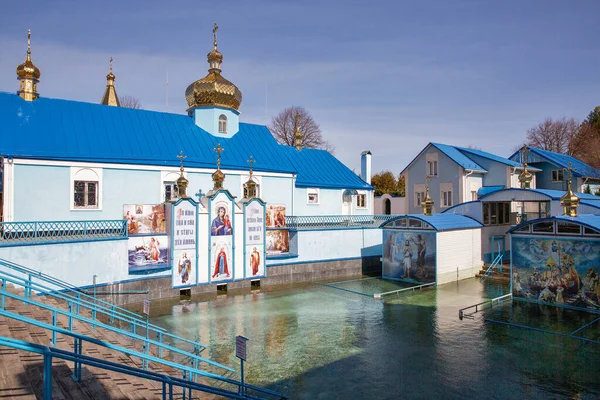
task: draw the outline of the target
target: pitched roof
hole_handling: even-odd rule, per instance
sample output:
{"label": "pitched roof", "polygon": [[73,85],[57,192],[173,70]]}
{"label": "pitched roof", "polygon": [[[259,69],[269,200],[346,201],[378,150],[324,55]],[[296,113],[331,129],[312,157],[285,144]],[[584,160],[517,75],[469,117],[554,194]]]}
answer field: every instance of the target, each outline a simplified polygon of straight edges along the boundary
{"label": "pitched roof", "polygon": [[[573,169],[573,175],[577,177],[589,177],[600,178],[600,169],[595,168],[572,156],[558,153],[534,147],[528,147],[530,152],[537,155],[560,168],[568,168],[570,162]],[[519,150],[509,157],[513,159],[519,156],[520,150]]]}
{"label": "pitched roof", "polygon": [[456,147],[448,145],[436,143],[430,143],[450,158],[460,166],[468,170],[472,170],[476,172],[487,172],[487,170],[468,157],[460,151]]}
{"label": "pitched roof", "polygon": [[[216,168],[216,155],[213,149],[219,143],[226,149],[222,154],[222,169],[248,170],[248,158],[252,155],[257,161],[253,168],[257,171],[297,174],[297,181],[311,187],[334,187],[337,182],[340,188],[346,188],[343,183],[350,182],[356,185],[352,188],[371,189],[369,185],[359,179],[355,180],[356,175],[328,152],[303,150],[303,163],[290,155],[288,147],[277,143],[266,126],[243,123],[239,123],[239,132],[230,138],[217,138],[195,125],[194,120],[186,115],[108,106],[75,101],[41,98],[32,102],[25,101],[16,95],[0,92],[0,125],[2,129],[2,139],[0,143],[0,155],[34,159],[164,166],[179,166],[177,155],[182,150],[186,155],[185,166],[201,168]],[[322,174],[314,173],[314,168],[322,168]]]}
{"label": "pitched roof", "polygon": [[507,165],[514,167],[518,167],[522,168],[524,166],[519,162],[518,162],[490,153],[480,150],[460,147],[456,147],[460,152],[474,155],[488,159]]}

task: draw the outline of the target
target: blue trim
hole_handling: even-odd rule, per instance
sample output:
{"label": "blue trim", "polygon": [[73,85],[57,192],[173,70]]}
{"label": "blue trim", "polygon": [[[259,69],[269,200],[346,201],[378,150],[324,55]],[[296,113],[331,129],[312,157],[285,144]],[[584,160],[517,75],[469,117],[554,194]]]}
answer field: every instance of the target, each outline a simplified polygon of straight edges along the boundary
{"label": "blue trim", "polygon": [[474,200],[470,201],[457,204],[446,209],[439,214],[443,214],[446,213],[449,211],[461,206],[464,206],[468,204],[475,203],[481,203],[480,200]]}
{"label": "blue trim", "polygon": [[218,106],[196,106],[198,107],[194,107],[188,110],[188,114],[189,113],[197,109],[216,109],[230,111],[239,116],[240,114],[241,113],[237,110],[233,108]]}
{"label": "blue trim", "polygon": [[286,254],[279,254],[267,255],[266,258],[268,260],[278,260],[285,259],[298,258],[299,255],[298,254],[288,253]]}
{"label": "blue trim", "polygon": [[[552,200],[556,200],[560,198],[560,196],[558,197],[554,197],[547,193],[538,189],[532,189],[512,188],[508,188],[492,192],[479,197],[478,201],[481,201],[487,197],[496,194],[500,192],[508,191],[512,191],[533,192],[545,196]],[[515,199],[515,201],[520,201],[519,199]]]}
{"label": "blue trim", "polygon": [[[422,229],[408,226],[405,228],[391,226],[387,226],[400,219],[416,219],[426,223],[432,227],[435,232],[458,230],[471,229],[475,229],[483,227],[483,224],[469,216],[458,214],[445,214],[440,213],[427,216],[420,214],[407,214],[394,217],[382,223],[379,227],[383,229],[406,230],[431,231],[433,230],[424,228]],[[453,227],[447,227],[441,226],[440,222],[447,222],[443,219],[454,219],[456,222],[466,218],[463,225],[457,225]],[[468,221],[469,225],[466,224]]]}

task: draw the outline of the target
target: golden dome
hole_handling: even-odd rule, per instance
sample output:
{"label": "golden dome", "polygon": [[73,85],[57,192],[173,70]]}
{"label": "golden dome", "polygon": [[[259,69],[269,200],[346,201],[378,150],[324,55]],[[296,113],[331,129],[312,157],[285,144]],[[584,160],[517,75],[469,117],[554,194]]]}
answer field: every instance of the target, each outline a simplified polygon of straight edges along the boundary
{"label": "golden dome", "polygon": [[17,66],[16,71],[19,79],[34,79],[39,80],[40,76],[40,70],[33,63],[31,59],[30,36],[30,30],[28,30],[28,45],[27,54],[25,62]]}
{"label": "golden dome", "polygon": [[217,46],[216,33],[219,27],[215,24],[213,31],[214,35],[214,47],[212,51],[208,53],[207,58],[210,67],[208,75],[201,79],[194,82],[187,87],[185,94],[188,105],[190,109],[195,107],[204,106],[217,106],[231,108],[238,110],[242,101],[242,93],[235,85],[222,76],[220,66],[224,56],[218,51]]}

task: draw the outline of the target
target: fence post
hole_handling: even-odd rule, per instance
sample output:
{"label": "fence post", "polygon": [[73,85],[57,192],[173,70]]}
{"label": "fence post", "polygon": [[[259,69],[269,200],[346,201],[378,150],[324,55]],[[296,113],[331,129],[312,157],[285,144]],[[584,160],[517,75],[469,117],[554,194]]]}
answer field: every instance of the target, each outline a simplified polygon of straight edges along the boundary
{"label": "fence post", "polygon": [[[52,316],[52,323],[53,327],[57,327],[57,314],[56,310],[54,310]],[[52,333],[51,345],[56,346],[56,330],[53,330]]]}
{"label": "fence post", "polygon": [[44,354],[43,367],[43,400],[52,400],[52,358],[50,354]]}

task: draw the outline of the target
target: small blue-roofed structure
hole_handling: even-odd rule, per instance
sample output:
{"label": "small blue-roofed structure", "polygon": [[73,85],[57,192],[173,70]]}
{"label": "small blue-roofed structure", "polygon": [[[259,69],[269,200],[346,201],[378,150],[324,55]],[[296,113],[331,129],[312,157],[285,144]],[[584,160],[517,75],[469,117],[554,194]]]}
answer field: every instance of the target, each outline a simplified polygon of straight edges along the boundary
{"label": "small blue-roofed structure", "polygon": [[582,309],[595,312],[600,312],[600,215],[590,214],[573,216],[557,216],[526,221],[508,230],[511,244],[511,287],[514,299],[539,302],[567,308]]}
{"label": "small blue-roofed structure", "polygon": [[474,219],[463,215],[451,214],[437,214],[431,215],[412,214],[399,216],[388,221],[382,225],[383,237],[383,267],[382,274],[384,278],[400,280],[413,283],[445,283],[475,276],[484,263],[481,257],[481,229],[483,225]]}

